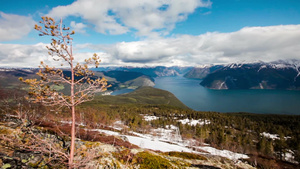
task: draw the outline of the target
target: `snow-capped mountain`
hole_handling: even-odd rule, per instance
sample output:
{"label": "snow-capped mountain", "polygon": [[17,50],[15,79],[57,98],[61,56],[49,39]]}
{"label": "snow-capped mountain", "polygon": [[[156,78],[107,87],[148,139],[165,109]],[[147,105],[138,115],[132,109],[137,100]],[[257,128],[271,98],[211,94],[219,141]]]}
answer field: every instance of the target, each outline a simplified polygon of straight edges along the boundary
{"label": "snow-capped mountain", "polygon": [[[188,73],[186,77],[195,78],[202,77],[203,80],[200,84],[207,88],[214,89],[275,89],[296,90],[300,90],[300,60],[278,60],[280,61],[268,62],[256,61],[251,63],[247,62],[232,63],[225,65],[215,65],[210,67],[200,68],[195,68]],[[192,71],[196,72],[193,75]]]}

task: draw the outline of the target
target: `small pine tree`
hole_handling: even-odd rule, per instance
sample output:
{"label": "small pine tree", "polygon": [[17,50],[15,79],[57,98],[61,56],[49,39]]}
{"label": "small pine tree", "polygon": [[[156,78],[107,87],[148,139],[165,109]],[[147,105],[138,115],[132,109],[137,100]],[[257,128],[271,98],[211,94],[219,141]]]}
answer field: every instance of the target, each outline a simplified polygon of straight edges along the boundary
{"label": "small pine tree", "polygon": [[[40,70],[37,74],[42,80],[32,79],[19,79],[30,86],[29,91],[29,99],[35,102],[39,102],[47,106],[57,106],[62,107],[64,106],[69,108],[72,116],[71,135],[71,142],[69,162],[69,168],[73,168],[73,163],[75,147],[75,109],[77,105],[92,99],[95,93],[104,91],[108,88],[107,80],[103,78],[94,79],[90,78],[95,74],[87,68],[90,63],[97,67],[100,62],[100,58],[95,54],[90,58],[85,60],[85,64],[75,63],[75,59],[73,53],[72,43],[73,39],[71,36],[76,33],[63,26],[62,20],[57,24],[54,19],[50,17],[42,17],[42,21],[39,23],[43,26],[35,25],[35,29],[40,32],[39,36],[52,36],[52,41],[50,46],[46,46],[48,50],[48,54],[56,61],[60,61],[61,65],[66,64],[72,75],[66,75],[62,69],[58,69],[54,67],[49,66],[43,62],[41,62]],[[65,94],[56,90],[54,86],[59,86],[62,85],[70,85],[70,94]]]}

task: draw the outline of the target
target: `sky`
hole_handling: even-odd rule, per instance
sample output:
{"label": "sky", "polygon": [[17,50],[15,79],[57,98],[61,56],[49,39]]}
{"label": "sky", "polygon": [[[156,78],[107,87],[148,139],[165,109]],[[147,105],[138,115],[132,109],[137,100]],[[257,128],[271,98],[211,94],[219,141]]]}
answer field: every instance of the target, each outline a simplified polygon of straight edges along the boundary
{"label": "sky", "polygon": [[101,57],[102,62],[100,66],[197,66],[207,64],[223,64],[235,62],[272,61],[290,59],[300,59],[300,0],[294,0],[63,0],[0,0],[0,67],[38,67],[41,60],[53,66],[61,65],[49,58],[46,47],[51,41],[51,37],[40,37],[34,27],[40,20],[42,16],[49,16],[58,21],[62,19],[64,24],[76,32],[73,38],[73,51],[76,62],[82,62],[96,53]]}

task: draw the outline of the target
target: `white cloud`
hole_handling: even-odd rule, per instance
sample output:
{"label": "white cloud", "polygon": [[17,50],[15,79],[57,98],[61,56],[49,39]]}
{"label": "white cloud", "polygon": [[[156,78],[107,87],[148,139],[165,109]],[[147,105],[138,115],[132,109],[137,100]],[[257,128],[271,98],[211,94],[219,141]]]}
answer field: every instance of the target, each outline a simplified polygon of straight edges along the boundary
{"label": "white cloud", "polygon": [[[32,45],[9,44],[0,44],[0,67],[28,67],[37,68],[40,64],[41,60],[42,61],[50,66],[60,67],[63,62],[59,61],[54,61],[52,57],[48,55],[48,52],[46,48],[46,46],[49,44],[39,43],[38,44]],[[86,58],[92,57],[94,53],[90,52],[82,52],[78,51],[74,56],[76,60],[74,61],[83,63]],[[97,54],[101,57],[103,65],[115,62],[114,58],[110,57],[111,56],[107,54],[102,52],[97,52]],[[63,67],[67,67],[67,63],[66,62]]]}
{"label": "white cloud", "polygon": [[[281,26],[258,27],[246,27],[236,32],[228,33],[220,33],[216,32],[203,34],[198,36],[182,35],[170,38],[149,39],[141,41],[129,42],[123,42],[112,45],[90,44],[83,44],[74,46],[77,60],[82,61],[86,58],[92,56],[92,52],[98,53],[101,57],[103,61],[101,65],[109,66],[113,65],[122,66],[158,66],[156,65],[169,66],[177,65],[182,66],[190,65],[192,66],[204,64],[228,63],[242,60],[249,61],[257,60],[268,61],[272,61],[282,59],[300,59],[300,25],[279,25]],[[44,44],[32,45],[18,45],[0,44],[0,66],[11,65],[22,65],[31,66],[40,64],[36,59],[45,59],[47,52],[43,49]],[[92,51],[90,52],[82,52],[84,51]]]}
{"label": "white cloud", "polygon": [[35,23],[33,19],[30,17],[17,15],[2,13],[4,12],[0,12],[0,41],[6,41],[19,39],[27,35],[33,28]]}
{"label": "white cloud", "polygon": [[76,23],[75,21],[71,21],[70,25],[72,29],[73,30],[77,33],[86,33],[85,29],[87,26],[85,24],[81,23]]}
{"label": "white cloud", "polygon": [[104,1],[94,0],[79,0],[67,6],[59,6],[52,9],[48,15],[56,18],[72,16],[80,17],[95,26],[95,30],[101,33],[118,34],[126,33],[132,29],[137,30],[137,35],[140,36],[157,37],[166,34],[173,29],[176,23],[185,20],[189,14],[193,13],[197,7],[207,7],[211,5],[211,1],[195,0],[178,0],[174,1],[170,0],[141,0],[143,1],[135,0],[108,0]]}
{"label": "white cloud", "polygon": [[282,59],[300,59],[300,45],[299,41],[300,37],[300,25],[284,25],[279,26],[259,27],[248,27],[244,28],[239,31],[230,33],[207,33],[199,36],[183,35],[171,38],[130,42],[117,43],[109,48],[98,47],[126,64],[139,64],[170,65],[196,65],[216,63],[224,63],[235,62],[239,60],[251,61],[255,60],[272,61]]}
{"label": "white cloud", "polygon": [[13,67],[38,67],[40,62],[38,61],[45,61],[47,57],[47,51],[45,47],[47,45],[40,43],[39,44],[33,45],[29,45],[9,44],[0,44],[0,66]]}

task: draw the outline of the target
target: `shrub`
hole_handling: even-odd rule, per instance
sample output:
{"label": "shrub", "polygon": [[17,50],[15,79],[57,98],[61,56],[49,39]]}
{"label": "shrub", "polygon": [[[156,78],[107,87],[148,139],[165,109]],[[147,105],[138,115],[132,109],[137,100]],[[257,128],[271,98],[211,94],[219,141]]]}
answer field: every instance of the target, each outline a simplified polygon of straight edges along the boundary
{"label": "shrub", "polygon": [[150,169],[154,168],[159,169],[167,169],[174,168],[169,162],[168,160],[159,156],[152,154],[148,152],[141,152],[137,154],[137,161],[140,165],[140,169]]}
{"label": "shrub", "polygon": [[177,157],[185,159],[192,159],[203,160],[207,160],[207,158],[201,155],[196,154],[192,153],[184,152],[167,152],[163,154],[165,154],[171,156]]}

